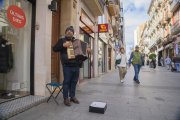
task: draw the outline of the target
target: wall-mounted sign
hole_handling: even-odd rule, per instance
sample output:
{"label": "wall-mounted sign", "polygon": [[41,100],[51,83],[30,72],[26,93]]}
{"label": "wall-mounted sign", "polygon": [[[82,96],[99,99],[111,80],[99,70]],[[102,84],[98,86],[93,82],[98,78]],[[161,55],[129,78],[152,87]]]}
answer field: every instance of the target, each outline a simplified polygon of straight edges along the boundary
{"label": "wall-mounted sign", "polygon": [[9,6],[7,10],[7,17],[9,21],[11,24],[12,25],[16,28],[21,28],[25,26],[26,22],[26,18],[25,14],[22,9],[17,6],[13,5],[11,6]]}
{"label": "wall-mounted sign", "polygon": [[100,33],[104,32],[108,32],[108,24],[99,24],[98,27],[98,32]]}
{"label": "wall-mounted sign", "polygon": [[95,29],[94,26],[95,28],[94,24],[85,12],[86,11],[82,10],[81,11],[80,21],[90,28],[93,33]]}

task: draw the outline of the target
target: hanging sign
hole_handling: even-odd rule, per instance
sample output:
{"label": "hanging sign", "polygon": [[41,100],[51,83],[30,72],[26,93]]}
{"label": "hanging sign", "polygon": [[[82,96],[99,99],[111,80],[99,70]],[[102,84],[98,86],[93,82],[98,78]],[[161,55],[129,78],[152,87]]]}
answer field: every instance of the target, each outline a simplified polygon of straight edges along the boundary
{"label": "hanging sign", "polygon": [[13,6],[9,6],[7,10],[7,17],[8,19],[11,24],[12,25],[16,28],[23,28],[25,26],[26,22],[26,17],[24,11],[20,8],[18,6],[12,5]]}
{"label": "hanging sign", "polygon": [[98,32],[100,33],[104,32],[108,32],[108,24],[99,24],[98,27]]}

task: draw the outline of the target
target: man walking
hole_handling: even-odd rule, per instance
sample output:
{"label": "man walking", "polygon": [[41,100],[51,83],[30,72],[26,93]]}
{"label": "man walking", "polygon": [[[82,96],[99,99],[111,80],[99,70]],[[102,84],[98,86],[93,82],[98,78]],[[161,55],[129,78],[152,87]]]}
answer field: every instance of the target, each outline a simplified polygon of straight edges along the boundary
{"label": "man walking", "polygon": [[138,84],[140,84],[139,78],[139,74],[142,63],[142,59],[143,61],[141,53],[139,51],[139,46],[136,46],[135,49],[135,51],[131,53],[131,55],[129,61],[129,68],[132,62],[133,65],[135,74],[134,77],[134,81]]}
{"label": "man walking", "polygon": [[169,56],[167,56],[165,60],[165,64],[167,65],[168,69],[168,71],[171,67],[171,60]]}
{"label": "man walking", "polygon": [[[75,59],[69,59],[68,56],[67,49],[72,45],[72,41],[74,40],[73,34],[74,36],[74,28],[71,26],[67,28],[65,32],[65,37],[60,38],[57,43],[53,48],[54,51],[56,52],[60,52],[61,56],[61,60],[63,68],[64,81],[63,82],[63,92],[64,104],[67,106],[71,106],[71,103],[69,102],[75,102],[73,103],[79,104],[79,102],[77,98],[75,96],[76,89],[76,85],[78,81],[79,77],[80,67],[81,66],[83,61],[78,60],[74,58]],[[89,51],[91,50],[87,49],[88,52],[91,52]]]}
{"label": "man walking", "polygon": [[161,66],[164,67],[164,60],[162,56],[160,59]]}

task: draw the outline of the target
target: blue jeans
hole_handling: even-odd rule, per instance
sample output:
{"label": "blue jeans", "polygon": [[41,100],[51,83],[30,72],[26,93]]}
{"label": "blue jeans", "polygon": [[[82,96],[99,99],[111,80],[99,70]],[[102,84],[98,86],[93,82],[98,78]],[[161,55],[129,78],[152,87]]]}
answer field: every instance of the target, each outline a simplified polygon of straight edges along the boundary
{"label": "blue jeans", "polygon": [[134,67],[134,71],[135,73],[134,80],[139,80],[139,74],[141,66],[140,64],[135,64],[133,65]]}
{"label": "blue jeans", "polygon": [[68,99],[70,96],[71,98],[75,97],[76,88],[76,84],[77,84],[79,78],[79,74],[80,68],[78,67],[73,67],[63,66],[64,81],[63,82],[63,95],[64,99]]}

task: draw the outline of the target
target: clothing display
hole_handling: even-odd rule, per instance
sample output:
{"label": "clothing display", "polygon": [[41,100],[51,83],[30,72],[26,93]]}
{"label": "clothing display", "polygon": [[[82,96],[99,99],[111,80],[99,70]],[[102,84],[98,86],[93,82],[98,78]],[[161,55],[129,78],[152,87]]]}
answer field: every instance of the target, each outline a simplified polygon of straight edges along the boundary
{"label": "clothing display", "polygon": [[1,45],[0,43],[0,73],[8,73],[13,67],[13,60],[12,45],[11,44],[7,44],[7,40],[6,42],[5,40],[1,38],[0,41]]}

